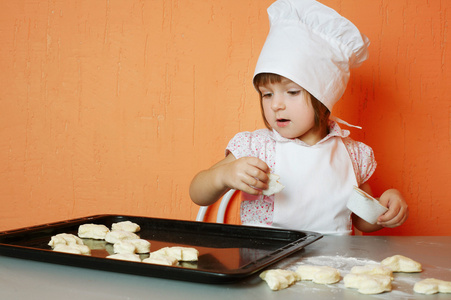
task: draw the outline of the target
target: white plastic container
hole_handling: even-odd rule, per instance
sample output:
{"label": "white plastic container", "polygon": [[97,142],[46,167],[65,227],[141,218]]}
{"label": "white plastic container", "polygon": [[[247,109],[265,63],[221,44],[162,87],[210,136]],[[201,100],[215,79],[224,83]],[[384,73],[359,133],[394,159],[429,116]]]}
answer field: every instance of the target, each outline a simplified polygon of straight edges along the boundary
{"label": "white plastic container", "polygon": [[356,187],[355,186],[352,194],[348,201],[347,206],[352,212],[369,223],[374,224],[376,223],[379,216],[385,213],[388,209],[380,204],[379,201],[374,198],[362,190]]}

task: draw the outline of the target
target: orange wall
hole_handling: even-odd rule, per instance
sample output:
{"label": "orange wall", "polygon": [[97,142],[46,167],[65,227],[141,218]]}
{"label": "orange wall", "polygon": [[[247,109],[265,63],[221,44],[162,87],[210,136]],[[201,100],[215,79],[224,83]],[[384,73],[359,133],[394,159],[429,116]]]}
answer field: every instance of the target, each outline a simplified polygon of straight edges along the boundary
{"label": "orange wall", "polygon": [[[253,70],[268,29],[266,9],[273,0],[84,0],[76,1],[54,0],[0,1],[0,197],[0,231],[8,229],[101,213],[128,214],[194,220],[198,207],[189,201],[188,186],[194,174],[222,158],[227,141],[237,132],[262,128],[257,95],[251,84]],[[416,235],[451,235],[451,190],[448,183],[451,176],[451,52],[450,39],[451,1],[324,0],[325,3],[353,21],[371,40],[370,59],[354,73],[343,100],[337,106],[335,114],[352,123],[364,126],[363,131],[353,130],[353,137],[373,146],[379,166],[371,182],[376,195],[392,185],[402,191],[410,205],[410,219],[403,227],[377,234]]]}

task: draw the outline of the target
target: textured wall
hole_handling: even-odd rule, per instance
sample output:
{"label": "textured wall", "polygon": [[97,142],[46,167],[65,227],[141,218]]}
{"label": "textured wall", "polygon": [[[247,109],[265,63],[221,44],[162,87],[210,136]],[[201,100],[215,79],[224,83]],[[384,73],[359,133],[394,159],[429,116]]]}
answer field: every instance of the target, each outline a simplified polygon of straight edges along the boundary
{"label": "textured wall", "polygon": [[[194,174],[222,158],[227,141],[237,132],[262,128],[257,96],[251,84],[253,69],[268,30],[266,9],[273,0],[82,0],[76,1],[0,0],[0,202],[0,230],[101,213],[130,214],[181,219],[194,219],[198,208],[189,201],[188,185]],[[344,98],[336,107],[335,114],[350,122],[364,127],[363,131],[353,130],[352,136],[373,146],[379,166],[371,182],[375,195],[394,185],[404,193],[411,209],[411,218],[400,228],[378,234],[427,235],[449,235],[451,231],[451,190],[448,185],[451,162],[451,60],[450,33],[451,1],[328,0],[322,1],[353,21],[371,40],[370,59],[354,73]],[[232,208],[231,221],[236,221],[236,204]]]}

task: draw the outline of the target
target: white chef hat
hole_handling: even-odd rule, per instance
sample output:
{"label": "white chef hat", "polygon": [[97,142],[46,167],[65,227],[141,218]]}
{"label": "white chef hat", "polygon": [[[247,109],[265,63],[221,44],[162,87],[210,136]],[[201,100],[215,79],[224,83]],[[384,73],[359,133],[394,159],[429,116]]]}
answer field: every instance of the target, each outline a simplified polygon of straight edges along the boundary
{"label": "white chef hat", "polygon": [[367,48],[369,44],[368,38],[359,32],[355,25],[332,9],[313,0],[278,0],[267,9],[270,23],[270,31],[263,47],[255,69],[254,77],[260,73],[274,73],[287,78],[298,84],[320,101],[331,111],[334,105],[342,96],[346,88],[350,75],[350,68],[358,67],[368,56]]}

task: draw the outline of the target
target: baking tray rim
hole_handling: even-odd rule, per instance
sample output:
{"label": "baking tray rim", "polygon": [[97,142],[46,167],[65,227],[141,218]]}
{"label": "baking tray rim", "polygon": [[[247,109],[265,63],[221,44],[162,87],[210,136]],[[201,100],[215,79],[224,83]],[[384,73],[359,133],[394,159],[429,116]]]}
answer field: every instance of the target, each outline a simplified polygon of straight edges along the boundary
{"label": "baking tray rim", "polygon": [[[158,218],[118,214],[99,214],[89,216],[48,223],[0,232],[0,255],[55,264],[128,274],[204,283],[231,283],[246,278],[279,261],[301,250],[306,246],[322,238],[322,234],[316,232],[253,226],[204,222],[162,218]],[[66,253],[56,252],[51,250],[3,243],[2,238],[22,233],[27,233],[70,224],[84,221],[89,222],[105,218],[142,218],[151,221],[162,221],[211,227],[247,230],[263,230],[271,232],[302,233],[306,236],[293,241],[267,255],[263,256],[254,262],[245,265],[241,268],[229,270],[223,270],[219,272],[202,269],[195,269],[176,266],[166,266],[127,261],[115,260],[97,257]],[[30,252],[34,255],[27,256]]]}

